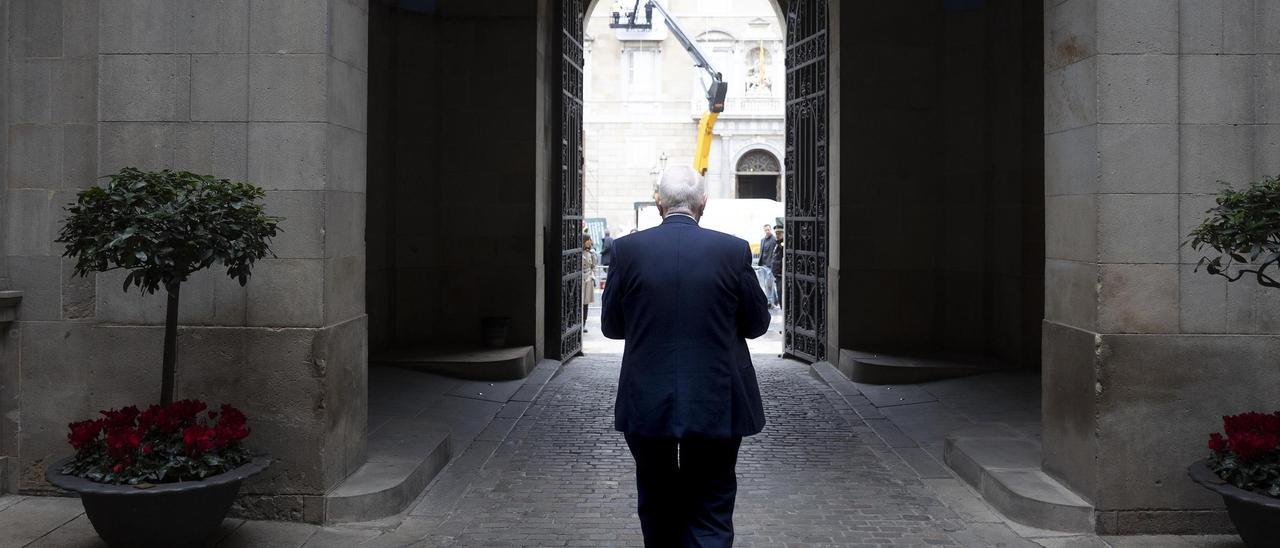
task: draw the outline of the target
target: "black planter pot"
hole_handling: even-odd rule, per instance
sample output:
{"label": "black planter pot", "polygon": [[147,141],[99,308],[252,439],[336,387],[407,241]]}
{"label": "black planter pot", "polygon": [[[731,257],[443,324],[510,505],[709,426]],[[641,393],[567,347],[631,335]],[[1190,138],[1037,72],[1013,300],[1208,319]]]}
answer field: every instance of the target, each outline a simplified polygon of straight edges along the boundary
{"label": "black planter pot", "polygon": [[1245,545],[1250,548],[1275,547],[1276,539],[1280,538],[1280,499],[1275,498],[1242,489],[1228,483],[1210,469],[1205,459],[1191,465],[1188,470],[1189,474],[1194,481],[1222,496],[1230,517]]}
{"label": "black planter pot", "polygon": [[230,471],[203,480],[161,484],[144,489],[126,485],[103,484],[59,472],[71,458],[62,459],[46,470],[45,478],[55,486],[79,493],[87,516],[100,537],[112,547],[158,547],[203,546],[205,541],[214,535],[231,507],[242,481],[264,470],[271,460],[266,457],[257,457],[250,462]]}

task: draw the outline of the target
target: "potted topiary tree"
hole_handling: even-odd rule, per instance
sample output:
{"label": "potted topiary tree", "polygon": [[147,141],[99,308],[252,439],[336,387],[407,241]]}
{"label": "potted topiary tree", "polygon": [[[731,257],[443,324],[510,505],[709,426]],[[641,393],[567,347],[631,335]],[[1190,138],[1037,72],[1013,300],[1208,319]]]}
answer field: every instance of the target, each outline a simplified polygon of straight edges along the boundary
{"label": "potted topiary tree", "polygon": [[54,485],[80,493],[87,514],[99,535],[112,546],[182,546],[200,544],[216,531],[228,511],[243,480],[263,470],[270,461],[264,456],[254,456],[240,444],[249,433],[245,415],[227,404],[215,411],[202,401],[174,401],[177,322],[181,284],[193,273],[220,263],[242,286],[248,281],[254,262],[271,254],[267,242],[278,233],[280,218],[266,215],[262,204],[263,190],[250,184],[171,170],[151,172],[127,167],[108,177],[105,185],[80,191],[56,241],[66,245],[65,256],[76,258],[75,275],[121,269],[127,272],[122,289],[138,288],[149,295],[164,289],[167,299],[159,404],[140,412],[133,406],[101,412],[102,418],[72,423],[67,437],[76,454],[46,469],[46,478]]}
{"label": "potted topiary tree", "polygon": [[[1193,464],[1189,470],[1192,479],[1222,496],[1228,512],[1244,543],[1250,547],[1274,546],[1275,539],[1280,538],[1280,412],[1269,414],[1250,412],[1222,418],[1226,436],[1215,432],[1209,439],[1210,457]],[[1197,251],[1214,252],[1202,257],[1197,266],[1197,271],[1202,267],[1211,275],[1223,276],[1231,283],[1249,276],[1263,287],[1280,288],[1280,215],[1280,178],[1267,177],[1243,190],[1224,188],[1204,221],[1192,231],[1186,243]]]}

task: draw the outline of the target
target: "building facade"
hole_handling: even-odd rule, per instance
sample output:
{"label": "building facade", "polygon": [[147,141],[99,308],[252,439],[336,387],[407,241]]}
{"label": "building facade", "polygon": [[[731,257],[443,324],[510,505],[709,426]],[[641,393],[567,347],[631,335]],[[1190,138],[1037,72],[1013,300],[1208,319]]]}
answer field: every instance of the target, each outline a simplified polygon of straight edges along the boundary
{"label": "building facade", "polygon": [[[599,2],[586,25],[584,86],[585,178],[584,204],[587,218],[604,218],[616,236],[636,227],[636,203],[651,202],[658,175],[665,166],[692,163],[698,123],[708,107],[704,91],[706,76],[654,12],[651,31],[610,28],[614,3]],[[713,0],[675,0],[664,4],[730,85],[724,110],[716,124],[706,181],[710,198],[766,198],[782,201],[781,165],[784,128],[785,74],[782,26],[769,0],[756,0],[732,3]]]}
{"label": "building facade", "polygon": [[[480,317],[509,316],[511,342],[554,357],[567,306],[546,290],[566,272],[555,228],[579,207],[558,174],[592,167],[571,165],[573,138],[560,134],[576,91],[561,65],[590,2],[327,0],[0,0],[0,292],[0,324],[0,485],[6,491],[48,493],[42,470],[67,452],[64,427],[101,409],[151,401],[159,375],[164,299],[122,293],[117,273],[76,279],[54,239],[73,193],[122,166],[190,169],[265,186],[270,212],[285,217],[283,232],[244,289],[215,272],[201,273],[183,287],[177,395],[233,403],[250,415],[254,444],[278,459],[269,472],[245,485],[244,514],[315,521],[325,495],[365,462],[368,418],[367,363],[370,352],[402,344],[478,344]],[[1219,428],[1221,415],[1274,408],[1280,390],[1278,293],[1194,272],[1197,256],[1179,244],[1212,200],[1220,179],[1239,185],[1280,170],[1280,1],[1114,0],[878,2],[790,0],[723,32],[690,19],[708,43],[721,36],[743,71],[758,16],[780,37],[788,8],[802,9],[796,22],[826,30],[811,54],[822,56],[824,108],[808,113],[823,141],[768,145],[770,118],[724,119],[713,165],[722,197],[744,151],[757,144],[806,177],[820,167],[826,231],[808,235],[828,252],[821,270],[825,356],[835,362],[841,350],[890,347],[978,353],[1042,373],[1042,471],[1089,502],[1096,530],[1106,533],[1211,532],[1227,527],[1221,501],[1187,480],[1186,465],[1205,456],[1205,435]],[[649,176],[666,137],[654,134],[649,145],[600,150],[595,169],[620,163]],[[693,90],[674,102],[671,135],[692,144]],[[682,53],[663,40],[660,71],[680,75],[693,71]],[[592,55],[619,54],[624,43],[603,29],[592,34]],[[765,71],[785,101],[817,91],[786,89]],[[766,65],[776,71],[782,51],[766,43]],[[623,81],[593,77],[591,94]],[[715,14],[739,4],[712,0]],[[689,161],[672,148],[667,163]]]}

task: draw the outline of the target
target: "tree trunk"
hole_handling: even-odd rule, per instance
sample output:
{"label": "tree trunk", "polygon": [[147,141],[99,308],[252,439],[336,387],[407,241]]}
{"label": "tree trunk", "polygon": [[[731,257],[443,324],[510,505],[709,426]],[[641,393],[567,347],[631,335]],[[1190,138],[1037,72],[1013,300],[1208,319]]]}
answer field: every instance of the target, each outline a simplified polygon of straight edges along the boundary
{"label": "tree trunk", "polygon": [[176,342],[180,283],[166,284],[167,296],[167,305],[162,372],[161,405],[167,405],[173,401],[174,393],[174,381],[176,365]]}

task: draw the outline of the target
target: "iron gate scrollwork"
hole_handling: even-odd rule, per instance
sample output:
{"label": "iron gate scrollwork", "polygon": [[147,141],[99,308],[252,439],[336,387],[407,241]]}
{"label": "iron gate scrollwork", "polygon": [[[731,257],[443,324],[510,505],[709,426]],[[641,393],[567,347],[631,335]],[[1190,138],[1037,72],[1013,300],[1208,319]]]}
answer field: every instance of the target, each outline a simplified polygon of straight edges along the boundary
{"label": "iron gate scrollwork", "polygon": [[788,7],[786,62],[786,127],[785,176],[786,193],[784,258],[785,306],[784,353],[809,362],[824,360],[827,331],[828,170],[827,127],[828,41],[827,0],[792,0]]}
{"label": "iron gate scrollwork", "polygon": [[[553,197],[557,202],[560,220],[551,241],[559,242],[554,249],[558,250],[559,264],[553,267],[559,279],[558,287],[552,288],[553,297],[559,297],[559,348],[548,348],[548,355],[558,351],[558,359],[566,360],[580,354],[582,349],[583,303],[582,269],[583,177],[583,122],[584,0],[562,0],[558,3],[560,28],[559,39],[561,92],[559,96],[560,111],[559,142],[559,193]],[[548,305],[553,306],[554,300],[549,300]]]}

